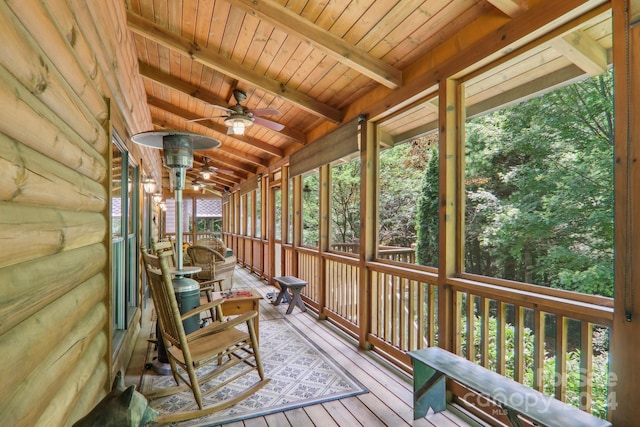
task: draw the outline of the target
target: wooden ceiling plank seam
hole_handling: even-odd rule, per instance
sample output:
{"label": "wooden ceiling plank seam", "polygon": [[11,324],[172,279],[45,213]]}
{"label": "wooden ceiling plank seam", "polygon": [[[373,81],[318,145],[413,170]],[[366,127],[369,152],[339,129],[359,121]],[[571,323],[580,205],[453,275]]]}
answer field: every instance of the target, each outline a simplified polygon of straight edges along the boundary
{"label": "wooden ceiling plank seam", "polygon": [[[446,4],[426,2],[404,20],[402,24],[394,29],[378,44],[372,48],[369,52],[390,62],[393,57],[392,63],[402,62],[404,64],[411,63],[414,56],[409,52],[416,51],[415,47],[421,45],[427,48],[440,43],[457,33],[456,29],[463,27],[481,14],[474,12],[478,3],[471,0],[465,0],[465,2],[450,2]],[[427,29],[426,34],[415,38],[416,34],[424,33],[423,29]],[[455,20],[451,21],[451,16],[456,16]],[[429,19],[424,19],[425,15]]]}
{"label": "wooden ceiling plank seam", "polygon": [[221,43],[218,48],[218,53],[222,56],[229,59],[233,58],[236,44],[240,33],[241,33],[245,15],[244,11],[240,8],[234,7],[233,3],[228,14],[224,32]]}
{"label": "wooden ceiling plank seam", "polygon": [[272,63],[274,55],[271,50],[267,50],[267,46],[273,32],[273,27],[260,21],[255,31],[243,63],[249,68],[257,72],[260,70],[266,70],[262,73],[267,74],[268,66]]}
{"label": "wooden ceiling plank seam", "polygon": [[249,69],[255,69],[251,64],[255,64],[255,58],[252,59],[251,53],[256,52],[258,56],[260,54],[258,45],[254,47],[253,43],[256,37],[258,27],[261,21],[255,17],[248,14],[244,14],[241,30],[236,40],[231,58],[231,59]]}
{"label": "wooden ceiling plank seam", "polygon": [[361,49],[368,52],[382,40],[386,38],[388,34],[404,22],[407,17],[425,1],[423,0],[405,0],[401,2],[398,2],[385,14],[383,18],[378,21],[355,45]]}
{"label": "wooden ceiling plank seam", "polygon": [[317,26],[326,30],[339,37],[343,34],[337,34],[332,31],[332,28],[349,7],[351,1],[345,0],[330,0],[325,7],[316,20],[312,21]]}
{"label": "wooden ceiling plank seam", "polygon": [[[183,28],[181,32],[173,31],[188,39],[191,39],[202,45],[207,45],[212,25],[212,16],[215,2],[206,1],[206,2],[199,1],[188,3],[193,6],[189,10],[188,15],[195,17],[190,19],[194,24],[188,28],[192,31],[185,32]],[[182,6],[185,8],[188,6]]]}
{"label": "wooden ceiling plank seam", "polygon": [[205,42],[199,44],[211,49],[217,49],[221,45],[226,26],[226,18],[228,15],[231,5],[224,1],[215,1],[215,2],[211,16],[210,30],[207,38]]}
{"label": "wooden ceiling plank seam", "polygon": [[[294,87],[299,84],[300,78],[296,79],[300,69],[310,55],[313,55],[315,51],[310,45],[298,41],[291,37],[287,37],[284,45],[291,45],[290,54],[287,59],[285,54],[281,52],[278,53],[274,59],[274,65],[279,67],[280,71],[273,78],[289,86]],[[270,71],[276,72],[276,67],[270,67]]]}
{"label": "wooden ceiling plank seam", "polygon": [[302,17],[310,21],[315,23],[316,20],[327,6],[329,0],[324,1],[320,1],[314,2],[315,1],[306,2],[303,9],[297,12],[293,11]]}
{"label": "wooden ceiling plank seam", "polygon": [[243,67],[216,53],[211,49],[203,48],[140,17],[129,12],[127,16],[129,27],[132,31],[158,42],[198,61],[204,65],[215,69],[239,80],[245,81],[256,86],[261,87],[296,104],[304,110],[323,117],[335,123],[341,122],[343,117],[343,111],[322,103],[305,94],[292,89],[281,83],[265,77],[253,71],[243,69]]}
{"label": "wooden ceiling plank seam", "polygon": [[355,45],[355,42],[346,38],[345,35],[358,24],[358,26],[367,26],[367,21],[362,20],[363,15],[368,11],[375,0],[362,0],[357,2],[351,2],[349,8],[345,9],[338,19],[337,18],[328,30],[342,38],[350,44]]}
{"label": "wooden ceiling plank seam", "polygon": [[279,79],[278,77],[285,65],[288,64],[297,46],[300,42],[288,37],[286,33],[274,27],[264,47],[264,54],[259,57],[255,65],[255,69],[261,69],[265,70],[264,75],[270,78],[282,81],[286,84],[287,79]]}
{"label": "wooden ceiling plank seam", "polygon": [[249,13],[271,22],[278,27],[283,28],[289,33],[312,45],[334,59],[345,64],[387,87],[394,89],[402,85],[402,72],[396,69],[385,62],[350,44],[338,36],[316,25],[290,10],[277,4],[271,0],[226,0],[243,8]]}
{"label": "wooden ceiling plank seam", "polygon": [[[354,25],[345,33],[342,36],[346,41],[363,49],[368,51],[367,46],[364,42],[361,46],[360,43],[367,34],[372,30],[374,26],[379,24],[382,19],[389,13],[393,6],[393,2],[379,1],[372,0],[372,3],[357,21],[358,25]],[[385,37],[381,33],[378,37]]]}

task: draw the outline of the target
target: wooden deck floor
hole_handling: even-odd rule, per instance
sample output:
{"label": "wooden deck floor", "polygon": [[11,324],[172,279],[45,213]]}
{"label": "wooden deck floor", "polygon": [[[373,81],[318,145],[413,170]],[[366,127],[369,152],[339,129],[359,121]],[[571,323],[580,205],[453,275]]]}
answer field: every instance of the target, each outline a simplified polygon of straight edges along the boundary
{"label": "wooden deck floor", "polygon": [[[349,426],[395,426],[443,427],[472,426],[477,425],[453,409],[418,420],[413,421],[412,402],[412,386],[410,377],[387,364],[371,352],[359,350],[354,340],[332,327],[326,322],[318,321],[316,316],[308,311],[304,313],[297,308],[291,314],[286,315],[287,303],[275,307],[265,298],[260,305],[260,318],[265,320],[285,316],[296,322],[296,326],[309,338],[319,345],[363,384],[370,393],[250,419],[224,425],[229,427],[286,426]],[[146,338],[139,341],[128,369],[126,379],[127,384],[137,384],[144,360],[149,327],[145,321],[140,336]],[[254,288],[264,296],[275,289],[244,269],[237,267],[234,274],[234,288]]]}

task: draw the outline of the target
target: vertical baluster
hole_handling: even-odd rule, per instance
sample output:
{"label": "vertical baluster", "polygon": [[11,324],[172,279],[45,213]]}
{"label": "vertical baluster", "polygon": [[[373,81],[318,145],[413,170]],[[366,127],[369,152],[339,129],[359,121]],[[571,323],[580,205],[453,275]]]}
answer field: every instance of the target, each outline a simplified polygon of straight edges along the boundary
{"label": "vertical baluster", "polygon": [[407,314],[408,307],[406,297],[407,299],[406,285],[407,287],[407,279],[398,277],[399,283],[398,297],[399,299],[399,348],[405,350],[406,350],[407,342],[407,337],[406,337],[408,321],[408,312]]}
{"label": "vertical baluster", "polygon": [[523,382],[524,372],[524,311],[522,307],[518,305],[514,305],[514,312],[515,317],[514,326],[514,380],[521,383]]}
{"label": "vertical baluster", "polygon": [[474,338],[475,326],[475,296],[467,292],[466,308],[467,326],[467,335],[466,339],[467,343],[467,352],[466,356],[468,360],[475,361],[475,342]]}
{"label": "vertical baluster", "polygon": [[568,323],[568,318],[558,314],[556,318],[556,363],[555,390],[555,398],[564,402],[566,398],[567,376],[566,369],[567,335]]}
{"label": "vertical baluster", "polygon": [[453,311],[452,315],[453,333],[453,347],[452,351],[456,354],[462,356],[462,315],[462,293],[458,291],[453,291],[452,295],[453,301]]}
{"label": "vertical baluster", "polygon": [[580,399],[579,401],[580,409],[585,411],[591,413],[592,409],[592,389],[593,371],[592,367],[593,355],[593,324],[586,321],[581,321],[581,328],[580,361],[581,368]]}
{"label": "vertical baluster", "polygon": [[437,313],[436,294],[438,291],[438,287],[435,285],[427,285],[428,295],[428,311],[427,338],[429,346],[436,346],[436,325]]}
{"label": "vertical baluster", "polygon": [[506,325],[506,304],[501,301],[497,301],[497,319],[496,336],[497,334],[496,343],[496,372],[502,375],[505,375],[506,369],[506,357],[505,351],[506,335],[505,331]]}
{"label": "vertical baluster", "polygon": [[545,313],[536,309],[534,311],[534,331],[533,378],[533,388],[539,391],[543,391],[544,387],[544,372],[545,350]]}
{"label": "vertical baluster", "polygon": [[490,300],[484,297],[480,297],[480,316],[481,322],[480,341],[481,357],[480,362],[486,369],[489,365],[489,304]]}
{"label": "vertical baluster", "polygon": [[384,281],[384,288],[385,296],[384,294],[385,302],[384,329],[384,337],[386,342],[391,342],[390,324],[391,320],[392,310],[391,304],[392,292],[390,284],[388,274],[384,273],[383,275]]}

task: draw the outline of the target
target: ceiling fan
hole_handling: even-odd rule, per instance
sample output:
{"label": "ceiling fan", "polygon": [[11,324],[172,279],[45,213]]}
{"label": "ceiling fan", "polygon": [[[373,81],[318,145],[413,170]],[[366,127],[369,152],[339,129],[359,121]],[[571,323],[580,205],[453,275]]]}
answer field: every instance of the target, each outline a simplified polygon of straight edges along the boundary
{"label": "ceiling fan", "polygon": [[285,126],[279,123],[260,117],[267,115],[273,115],[277,116],[281,114],[277,109],[270,108],[256,109],[248,109],[240,103],[247,98],[246,93],[238,89],[234,89],[233,96],[237,102],[236,105],[227,107],[216,105],[211,105],[215,108],[220,109],[228,113],[226,115],[187,120],[187,122],[192,122],[204,120],[208,120],[214,118],[224,118],[224,124],[228,127],[227,134],[234,135],[243,135],[245,128],[255,124],[277,131],[281,131]]}
{"label": "ceiling fan", "polygon": [[204,164],[199,168],[199,172],[205,180],[209,179],[213,175],[219,172],[222,173],[231,174],[235,173],[231,170],[220,169],[209,164],[208,161],[209,160],[207,157],[203,157]]}

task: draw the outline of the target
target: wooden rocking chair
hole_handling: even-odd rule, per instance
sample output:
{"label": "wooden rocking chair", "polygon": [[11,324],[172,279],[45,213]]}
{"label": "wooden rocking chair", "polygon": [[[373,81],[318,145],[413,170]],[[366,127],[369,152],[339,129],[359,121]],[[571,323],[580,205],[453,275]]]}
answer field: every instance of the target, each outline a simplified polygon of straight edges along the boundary
{"label": "wooden rocking chair", "polygon": [[[150,400],[175,393],[190,388],[199,409],[190,411],[159,415],[155,422],[165,423],[182,421],[211,414],[240,402],[256,392],[270,381],[265,377],[259,351],[253,320],[257,313],[250,311],[226,321],[218,320],[186,335],[182,321],[192,316],[198,316],[200,312],[216,308],[221,315],[220,305],[224,300],[219,299],[195,308],[187,313],[180,314],[169,271],[168,258],[171,254],[160,249],[157,253],[160,265],[161,275],[149,269],[148,273],[152,297],[157,314],[162,338],[165,345],[172,373],[177,386],[156,391],[145,395]],[[203,407],[202,395],[213,392],[253,371],[257,371],[260,380],[255,383],[243,392],[208,407]],[[239,364],[247,365],[241,371],[233,375],[218,385],[203,392],[201,386],[228,369]],[[198,377],[197,369],[208,364],[219,365],[208,374]]]}

